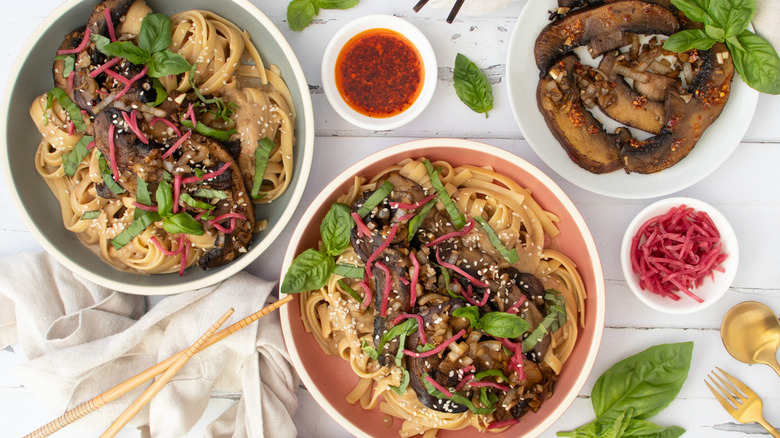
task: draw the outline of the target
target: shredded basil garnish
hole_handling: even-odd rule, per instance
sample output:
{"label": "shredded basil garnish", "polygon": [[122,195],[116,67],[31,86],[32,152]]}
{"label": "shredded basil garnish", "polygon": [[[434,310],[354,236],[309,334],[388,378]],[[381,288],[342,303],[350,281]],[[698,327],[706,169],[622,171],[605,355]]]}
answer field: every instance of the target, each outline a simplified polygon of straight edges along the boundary
{"label": "shredded basil garnish", "polygon": [[151,212],[144,212],[147,213],[134,220],[132,224],[123,231],[110,242],[117,251],[124,246],[146,229],[148,226],[161,219],[157,213]]}
{"label": "shredded basil garnish", "polygon": [[105,46],[111,43],[110,39],[98,33],[90,33],[90,40],[94,42],[96,49],[102,53],[107,56],[111,56],[111,54],[104,50]]}
{"label": "shredded basil garnish", "polygon": [[[228,196],[226,192],[222,190],[218,190],[201,188],[194,192],[192,196],[210,199],[227,199]],[[201,175],[197,175],[197,170],[200,170],[195,168],[197,177],[203,177],[203,172]]]}
{"label": "shredded basil garnish", "polygon": [[259,199],[259,193],[263,178],[271,153],[275,146],[274,142],[266,137],[258,141],[258,146],[254,152],[255,164],[255,171],[251,193],[252,199]]}
{"label": "shredded basil garnish", "polygon": [[423,163],[426,168],[429,177],[433,186],[437,191],[440,199],[451,218],[454,226],[458,229],[460,229],[467,223],[463,216],[459,211],[457,205],[453,202],[444,186],[439,178],[439,169],[434,170],[433,166],[429,160],[425,159]]}
{"label": "shredded basil garnish", "polygon": [[471,400],[459,394],[455,394],[451,397],[448,397],[432,385],[425,377],[427,377],[429,373],[424,373],[421,380],[429,394],[440,399],[448,399],[454,402],[465,406],[475,414],[486,415],[493,413],[496,409],[494,408],[479,408],[474,405]]}
{"label": "shredded basil garnish", "polygon": [[380,187],[374,191],[374,192],[357,211],[358,215],[361,217],[365,217],[369,213],[387,197],[394,188],[393,184],[386,180],[385,180],[384,184]]}
{"label": "shredded basil garnish", "polygon": [[417,329],[417,320],[413,318],[410,318],[401,323],[394,326],[383,335],[380,341],[380,344],[377,351],[381,352],[385,343],[396,337],[400,336],[403,333],[409,334]]}
{"label": "shredded basil garnish", "polygon": [[[147,206],[152,207],[152,202],[151,198],[146,181],[138,175],[137,180],[136,201],[140,204]],[[147,211],[136,207],[134,215],[134,219],[136,219],[147,212]]]}
{"label": "shredded basil garnish", "polygon": [[511,264],[515,263],[519,260],[519,256],[515,247],[510,250],[506,248],[500,240],[496,232],[482,216],[474,216],[473,218],[477,221],[486,233],[492,246],[496,249],[505,260]]}
{"label": "shredded basil garnish", "polygon": [[87,211],[83,213],[80,219],[81,220],[86,220],[93,219],[99,217],[100,213],[99,209],[98,211]]}
{"label": "shredded basil garnish", "polygon": [[[74,125],[77,131],[82,132],[86,130],[86,126],[82,117],[81,110],[67,95],[65,91],[59,88],[55,88],[48,92],[56,99],[67,113]],[[49,108],[47,99],[47,109]]]}
{"label": "shredded basil garnish", "polygon": [[403,369],[402,379],[399,386],[395,386],[391,385],[389,386],[396,394],[401,395],[405,392],[410,382],[410,375],[409,370]]}
{"label": "shredded basil garnish", "polygon": [[210,99],[205,98],[205,97],[196,86],[194,82],[194,75],[197,64],[193,64],[190,69],[189,73],[189,84],[199,100],[205,104],[215,104],[217,107],[217,111],[208,111],[213,114],[219,119],[224,121],[228,121],[230,116],[233,114],[235,108],[240,108],[238,105],[232,102],[225,103],[221,97],[214,97]]}
{"label": "shredded basil garnish", "polygon": [[362,303],[362,299],[358,293],[353,289],[346,284],[343,280],[338,280],[337,282],[350,296],[356,300],[359,304]]}
{"label": "shredded basil garnish", "polygon": [[188,205],[192,207],[207,210],[211,210],[216,207],[212,205],[204,202],[199,201],[195,199],[190,195],[186,193],[182,193],[180,196],[180,200],[181,200]]}
{"label": "shredded basil garnish", "polygon": [[158,78],[152,78],[152,84],[154,89],[156,93],[156,99],[150,106],[154,107],[158,106],[166,100],[168,96],[167,92],[161,83]]}
{"label": "shredded basil garnish", "polygon": [[58,60],[60,59],[64,60],[64,65],[62,73],[62,77],[67,79],[71,72],[73,72],[75,65],[75,55],[57,55],[54,60]]}
{"label": "shredded basil garnish", "polygon": [[341,276],[351,278],[360,279],[364,278],[365,274],[365,268],[363,267],[351,264],[337,263],[333,273]]}
{"label": "shredded basil garnish", "polygon": [[523,342],[522,346],[522,350],[524,353],[532,350],[552,328],[555,325],[559,324],[560,318],[560,313],[564,313],[565,318],[565,312],[559,305],[550,306],[550,312],[546,315],[542,321]]}
{"label": "shredded basil garnish", "polygon": [[364,338],[361,341],[361,348],[368,356],[374,360],[377,360],[379,355],[377,350],[366,342]]}
{"label": "shredded basil garnish", "polygon": [[74,175],[79,165],[89,152],[86,147],[90,142],[94,140],[94,137],[84,135],[79,141],[72,150],[66,153],[62,154],[62,160],[64,172],[70,176]]}
{"label": "shredded basil garnish", "polygon": [[124,193],[125,191],[113,178],[113,174],[104,156],[98,151],[98,156],[99,166],[104,183],[109,190],[113,193],[118,195]]}
{"label": "shredded basil garnish", "polygon": [[408,224],[408,233],[407,240],[410,241],[419,229],[421,226],[424,220],[435,205],[439,198],[433,198],[424,205],[421,209],[415,216],[411,218]]}
{"label": "shredded basil garnish", "polygon": [[477,373],[473,378],[478,381],[488,376],[493,376],[501,378],[505,382],[509,382],[509,380],[500,369],[491,369],[487,370]]}
{"label": "shredded basil garnish", "polygon": [[[228,141],[232,135],[237,133],[236,129],[224,130],[215,129],[208,126],[198,121],[194,128],[198,133],[206,136],[211,137],[223,142]],[[181,121],[181,124],[193,130],[193,125],[191,120],[186,119]]]}

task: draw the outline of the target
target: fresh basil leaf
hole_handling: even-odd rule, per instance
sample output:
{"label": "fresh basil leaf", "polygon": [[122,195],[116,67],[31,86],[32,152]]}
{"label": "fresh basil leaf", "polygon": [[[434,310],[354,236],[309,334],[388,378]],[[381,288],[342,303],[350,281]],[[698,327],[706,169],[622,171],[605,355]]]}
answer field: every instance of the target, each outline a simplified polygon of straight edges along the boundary
{"label": "fresh basil leaf", "polygon": [[132,224],[124,230],[111,241],[114,248],[118,250],[128,243],[142,232],[149,226],[162,218],[157,213],[151,212],[145,212],[147,213],[134,220]]}
{"label": "fresh basil leaf", "polygon": [[425,345],[418,345],[417,348],[417,352],[419,353],[431,350],[435,348],[436,347],[435,345],[430,343],[426,343]]}
{"label": "fresh basil leaf", "polygon": [[108,52],[105,51],[105,46],[111,43],[110,39],[98,33],[90,33],[90,40],[95,43],[95,48],[106,56],[111,56]]}
{"label": "fresh basil leaf", "polygon": [[74,69],[75,65],[75,55],[58,55],[54,58],[57,60],[61,59],[64,60],[64,64],[62,74],[62,78],[67,78]]}
{"label": "fresh basil leaf", "polygon": [[313,17],[317,15],[319,11],[315,0],[293,0],[288,4],[287,13],[287,20],[289,28],[294,31],[301,31],[311,23]]}
{"label": "fresh basil leaf", "polygon": [[145,16],[141,25],[138,37],[138,45],[150,53],[156,53],[167,49],[172,44],[171,20],[167,15],[152,13]]}
{"label": "fresh basil leaf", "polygon": [[99,154],[98,158],[99,166],[104,183],[109,190],[113,193],[118,195],[119,194],[125,193],[125,191],[113,178],[113,174],[104,156],[98,152]]}
{"label": "fresh basil leaf", "polygon": [[121,41],[117,42],[113,42],[106,45],[102,50],[112,56],[124,58],[136,65],[142,65],[147,63],[150,59],[150,53],[146,50],[137,46],[132,41]]}
{"label": "fresh basil leaf", "polygon": [[[399,386],[390,385],[390,387],[396,394],[401,395],[405,392],[410,382],[410,374],[407,369],[403,369],[402,379]],[[401,349],[398,350],[401,351]]]}
{"label": "fresh basil leaf", "polygon": [[463,216],[459,211],[457,206],[450,197],[449,194],[439,178],[439,169],[434,170],[430,161],[424,158],[423,163],[426,169],[432,185],[436,189],[440,199],[451,218],[456,229],[461,229],[467,223]]}
{"label": "fresh basil leaf", "polygon": [[708,10],[710,5],[710,0],[672,0],[671,3],[685,14],[688,18],[703,23],[709,18]]}
{"label": "fresh basil leaf", "polygon": [[417,329],[417,321],[414,317],[406,320],[401,323],[394,326],[383,334],[382,338],[381,336],[379,347],[377,349],[378,352],[381,352],[383,348],[385,343],[396,337],[400,336],[404,333],[408,335],[409,334]]}
{"label": "fresh basil leaf", "polygon": [[190,195],[186,193],[182,193],[180,196],[180,200],[181,200],[188,205],[192,207],[209,211],[214,209],[215,206],[195,199]]}
{"label": "fresh basil leaf", "polygon": [[453,73],[454,87],[457,95],[469,108],[478,113],[485,113],[486,119],[489,111],[493,109],[493,99],[492,88],[485,75],[475,64],[462,54],[458,53],[456,57]]}
{"label": "fresh basil leaf", "polygon": [[492,392],[488,392],[486,387],[480,387],[480,403],[487,408],[492,408],[498,400],[498,396]]}
{"label": "fresh basil leaf", "polygon": [[707,50],[711,48],[717,40],[709,37],[703,30],[697,29],[690,29],[678,32],[672,35],[664,42],[663,47],[664,49],[675,52],[684,52],[695,48],[696,49]]}
{"label": "fresh basil leaf", "polygon": [[408,233],[407,240],[411,241],[414,236],[417,232],[421,226],[428,214],[432,209],[438,201],[438,198],[434,198],[429,201],[420,209],[418,213],[409,220],[408,227]]}
{"label": "fresh basil leaf", "polygon": [[639,420],[632,418],[623,432],[622,437],[627,438],[677,438],[685,433],[685,429],[677,426],[660,426],[651,422],[643,420]]}
{"label": "fresh basil leaf", "polygon": [[361,348],[371,359],[376,360],[378,359],[379,355],[376,349],[372,346],[368,345],[365,339],[361,339]]}
{"label": "fresh basil leaf", "polygon": [[600,421],[613,420],[630,407],[634,409],[634,418],[644,420],[660,412],[675,399],[688,375],[693,347],[692,341],[683,343],[665,344],[654,346],[619,362],[602,374],[595,384],[592,394],[592,402],[595,414]]}
{"label": "fresh basil leaf", "polygon": [[[222,190],[218,190],[201,188],[194,192],[193,196],[202,198],[213,199],[227,199],[228,196],[226,192]],[[199,176],[197,171],[201,169],[195,169],[197,177],[201,177],[206,173],[201,173]]]}
{"label": "fresh basil leaf", "polygon": [[482,330],[491,335],[496,337],[513,339],[519,337],[529,329],[529,323],[519,316],[502,312],[490,312],[485,314],[480,318],[479,323]]}
{"label": "fresh basil leaf", "polygon": [[477,306],[466,306],[454,310],[452,313],[453,316],[467,318],[469,321],[471,326],[478,329],[479,319],[479,310]]}
{"label": "fresh basil leaf", "polygon": [[350,287],[342,280],[338,280],[337,283],[354,299],[360,304],[362,303],[362,298],[355,290]]}
{"label": "fresh basil leaf", "polygon": [[481,216],[475,216],[474,218],[480,225],[486,233],[492,246],[493,246],[508,263],[513,264],[520,260],[516,248],[512,248],[511,250],[507,249],[503,244],[496,233],[485,219]]}
{"label": "fresh basil leaf", "polygon": [[202,178],[206,173],[203,169],[199,168],[194,168],[194,172],[195,174],[198,178]]}
{"label": "fresh basil leaf", "polygon": [[154,107],[158,106],[166,100],[168,96],[167,92],[161,83],[158,78],[152,78],[152,84],[156,93],[156,97],[155,101],[150,105]]}
{"label": "fresh basil leaf", "polygon": [[394,188],[393,184],[386,180],[385,180],[382,186],[376,189],[363,204],[358,208],[357,212],[360,217],[365,217],[369,213],[385,199],[390,193]]}
{"label": "fresh basil leaf", "polygon": [[345,277],[357,279],[363,279],[365,275],[365,268],[360,266],[350,264],[338,263],[334,269],[334,274],[339,275]]}
{"label": "fresh basil leaf", "polygon": [[633,408],[628,408],[627,410],[622,412],[614,421],[607,425],[606,429],[602,429],[599,436],[603,438],[619,438],[624,436],[623,433],[627,427],[631,418],[633,414]]}
{"label": "fresh basil leaf", "polygon": [[264,174],[272,151],[276,146],[272,140],[268,138],[264,138],[258,141],[258,146],[254,152],[255,164],[255,170],[251,194],[252,198],[257,199],[258,197]]}
{"label": "fresh basil leaf", "polygon": [[196,220],[186,212],[180,212],[164,218],[163,227],[166,231],[172,234],[176,234],[181,233],[195,235],[199,236],[204,234],[204,230],[200,222]]}
{"label": "fresh basil leaf", "polygon": [[[212,128],[198,121],[195,126],[195,130],[199,133],[203,135],[211,137],[224,142],[229,140],[230,136],[237,133],[236,129],[225,130],[221,130]],[[191,120],[186,119],[181,121],[181,124],[191,129],[194,127]]]}
{"label": "fresh basil leaf", "polygon": [[402,359],[404,354],[403,351],[405,348],[405,344],[407,336],[406,332],[400,334],[398,346],[394,359],[395,364],[400,367],[402,367]]}
{"label": "fresh basil leaf", "polygon": [[62,154],[63,171],[70,176],[74,175],[79,165],[88,154],[87,145],[94,140],[94,137],[84,135],[79,141],[72,150],[66,153]]}
{"label": "fresh basil leaf", "polygon": [[735,68],[743,80],[750,86],[760,92],[775,95],[780,94],[780,58],[774,48],[763,38],[745,30],[736,37],[743,50],[739,50],[728,39],[727,44],[731,53]]}
{"label": "fresh basil leaf", "polygon": [[151,59],[147,64],[149,76],[158,78],[164,76],[175,75],[189,71],[190,65],[188,61],[180,54],[172,52],[167,49],[163,51],[154,53],[151,57]]}
{"label": "fresh basil leaf", "polygon": [[281,288],[281,293],[289,294],[319,289],[326,285],[335,265],[333,258],[327,254],[310,248],[299,255],[294,259],[284,278]]}
{"label": "fresh basil leaf", "polygon": [[441,269],[443,281],[444,281],[444,286],[448,293],[450,297],[454,299],[457,298],[461,298],[460,296],[454,293],[450,290],[450,276],[449,269],[443,267],[439,265],[435,265],[437,266]]}
{"label": "fresh basil leaf", "polygon": [[86,220],[93,219],[99,217],[100,213],[99,209],[96,211],[87,211],[83,213],[80,219],[81,220]]}
{"label": "fresh basil leaf", "polygon": [[[320,225],[320,231],[322,240],[327,253],[333,256],[338,256],[350,245],[351,231],[355,224],[354,220],[351,216],[350,209],[347,205],[340,203],[334,203],[324,218]],[[362,277],[352,277],[354,278],[361,278]]]}
{"label": "fresh basil leaf", "polygon": [[171,215],[173,208],[173,199],[171,185],[164,181],[160,182],[156,191],[156,200],[158,207],[158,212],[161,217],[166,217]]}
{"label": "fresh basil leaf", "polygon": [[[740,34],[748,25],[751,22],[756,10],[756,0],[710,0],[708,12],[710,16],[724,31],[724,36],[726,37],[734,36]],[[715,38],[722,42],[725,37]]]}
{"label": "fresh basil leaf", "polygon": [[712,26],[707,24],[704,29],[707,36],[717,41],[723,41],[725,35],[725,31],[718,27]]}
{"label": "fresh basil leaf", "polygon": [[[77,131],[82,132],[86,130],[86,126],[83,120],[80,108],[68,97],[66,92],[59,88],[55,88],[48,92],[60,103],[60,104],[67,113]],[[47,104],[48,106],[48,99]]]}

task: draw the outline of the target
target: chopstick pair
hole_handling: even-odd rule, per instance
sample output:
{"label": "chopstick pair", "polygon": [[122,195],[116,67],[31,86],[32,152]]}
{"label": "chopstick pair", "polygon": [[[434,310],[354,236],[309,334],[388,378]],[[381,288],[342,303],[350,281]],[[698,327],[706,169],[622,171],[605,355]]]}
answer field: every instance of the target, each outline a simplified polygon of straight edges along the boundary
{"label": "chopstick pair", "polygon": [[161,375],[100,437],[108,437],[115,436],[137,413],[193,355],[218,342],[230,335],[254,322],[292,300],[293,296],[289,295],[218,332],[218,328],[226,321],[233,312],[233,308],[227,312],[195,343],[187,349],[180,352],[157,364],[88,401],[81,404],[69,410],[59,417],[25,436],[24,438],[40,438],[47,437],[61,429],[123,395],[156,376]]}

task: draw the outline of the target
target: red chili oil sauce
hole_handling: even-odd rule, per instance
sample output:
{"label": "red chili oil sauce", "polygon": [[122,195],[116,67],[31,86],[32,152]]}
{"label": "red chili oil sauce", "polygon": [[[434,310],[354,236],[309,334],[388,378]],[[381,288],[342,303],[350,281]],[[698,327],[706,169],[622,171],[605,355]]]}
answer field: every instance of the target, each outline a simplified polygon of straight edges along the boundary
{"label": "red chili oil sauce", "polygon": [[369,117],[384,118],[399,114],[411,106],[419,95],[423,85],[424,75],[422,58],[415,46],[400,33],[387,29],[371,29],[360,33],[349,40],[340,51],[336,63],[335,74],[336,84],[340,94],[347,104],[356,111]]}

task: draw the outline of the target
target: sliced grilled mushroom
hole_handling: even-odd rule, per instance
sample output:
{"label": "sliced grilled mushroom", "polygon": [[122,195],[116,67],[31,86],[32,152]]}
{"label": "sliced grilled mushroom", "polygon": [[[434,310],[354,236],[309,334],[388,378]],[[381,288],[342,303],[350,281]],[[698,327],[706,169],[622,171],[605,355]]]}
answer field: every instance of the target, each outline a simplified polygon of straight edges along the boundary
{"label": "sliced grilled mushroom", "polygon": [[[546,26],[537,38],[534,49],[535,60],[540,71],[540,77],[545,77],[557,58],[582,45],[586,45],[595,38],[602,40],[599,49],[605,51],[616,49],[624,42],[620,34],[627,32],[642,34],[659,34],[670,35],[679,29],[678,21],[672,13],[664,7],[636,0],[627,0],[596,7],[584,9],[570,14]],[[615,45],[605,44],[609,42]]]}

